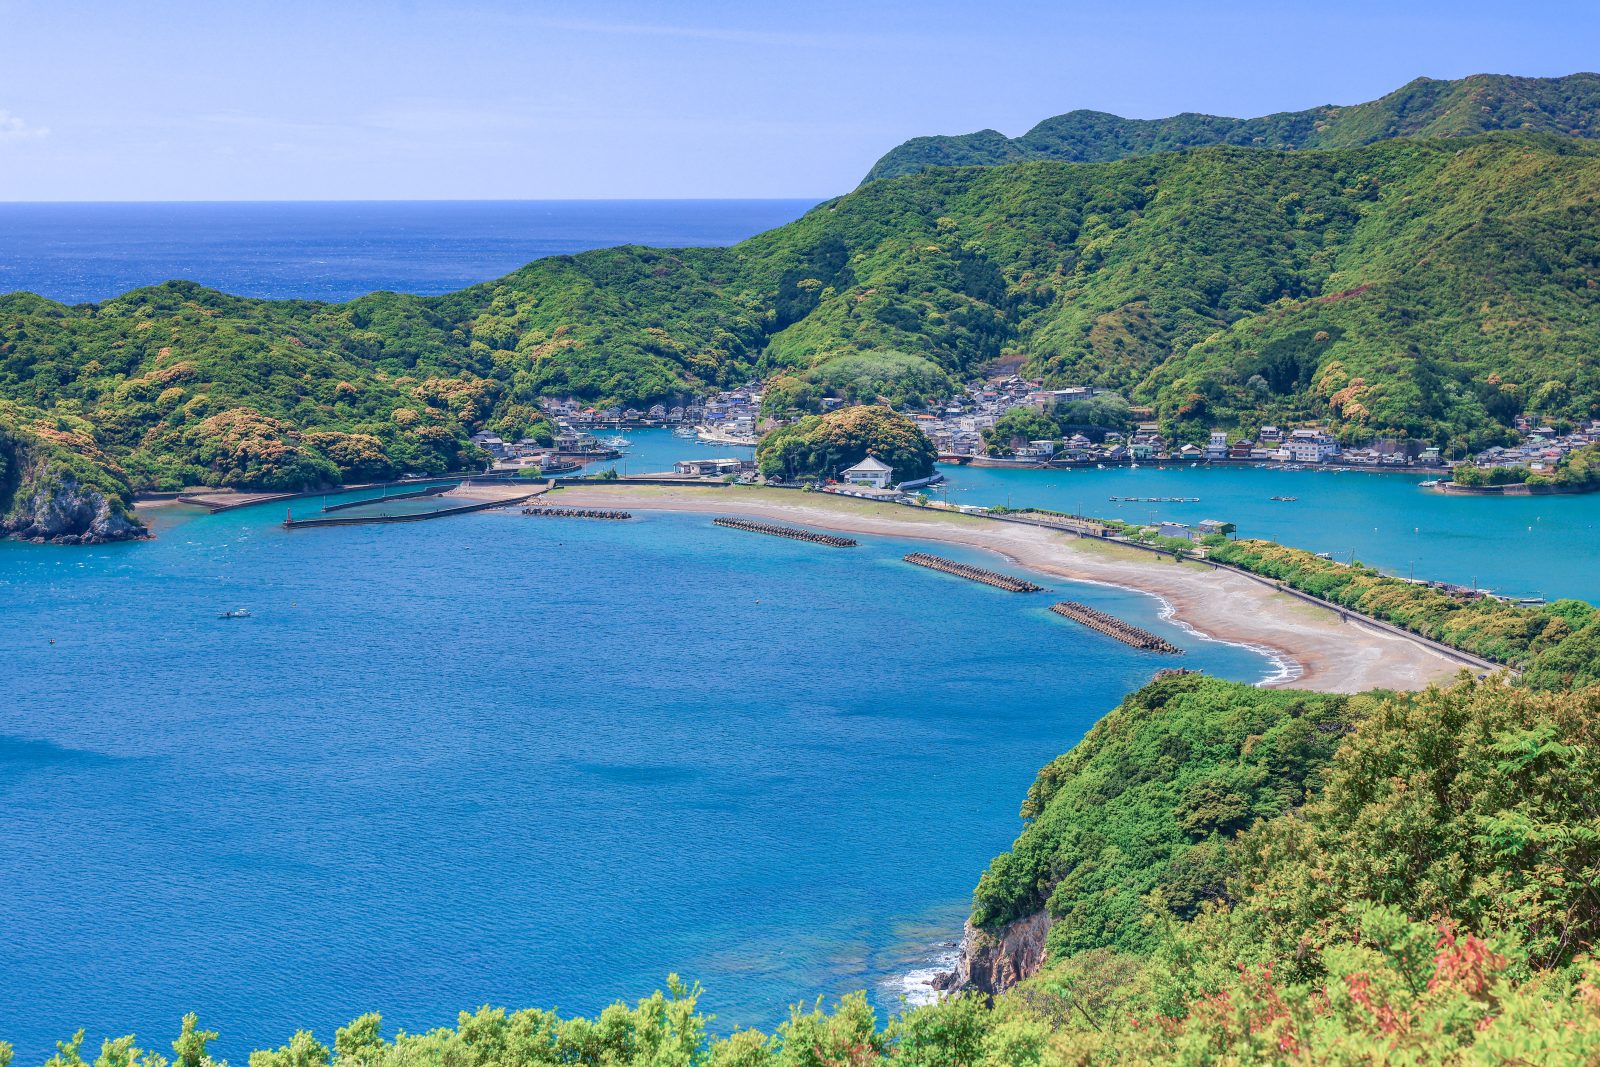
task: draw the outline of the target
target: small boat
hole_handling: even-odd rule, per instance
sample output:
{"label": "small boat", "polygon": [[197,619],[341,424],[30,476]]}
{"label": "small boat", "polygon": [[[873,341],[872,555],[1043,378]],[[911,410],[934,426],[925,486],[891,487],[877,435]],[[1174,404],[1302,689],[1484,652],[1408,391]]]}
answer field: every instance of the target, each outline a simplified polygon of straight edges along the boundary
{"label": "small boat", "polygon": [[1419,486],[1423,488],[1436,488],[1440,483],[1440,479],[1428,479],[1419,483]]}
{"label": "small boat", "polygon": [[251,617],[251,612],[245,608],[239,608],[222,613],[218,615],[218,619],[228,619],[247,618]]}
{"label": "small boat", "polygon": [[1273,496],[1269,498],[1273,501],[1282,502],[1294,502],[1298,500],[1298,498],[1294,496]]}
{"label": "small boat", "polygon": [[693,439],[698,436],[696,428],[686,425],[681,425],[673,430],[673,437]]}
{"label": "small boat", "polygon": [[603,439],[602,443],[608,448],[621,451],[625,450],[631,446],[631,441],[624,436],[618,435]]}

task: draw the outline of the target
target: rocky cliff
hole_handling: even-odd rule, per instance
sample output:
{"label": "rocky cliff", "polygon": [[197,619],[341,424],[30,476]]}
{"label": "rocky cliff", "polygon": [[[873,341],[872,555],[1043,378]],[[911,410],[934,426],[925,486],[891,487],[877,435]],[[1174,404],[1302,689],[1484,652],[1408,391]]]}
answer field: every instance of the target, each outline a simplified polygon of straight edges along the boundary
{"label": "rocky cliff", "polygon": [[1049,911],[1041,910],[1006,924],[992,932],[975,927],[969,920],[966,926],[955,971],[941,976],[935,983],[936,987],[947,992],[970,990],[993,996],[1000,994],[1038,971],[1044,959],[1046,939],[1051,923]]}
{"label": "rocky cliff", "polygon": [[148,531],[129,508],[117,487],[100,487],[79,477],[69,455],[58,454],[50,443],[13,437],[0,440],[0,446],[10,445],[0,457],[0,534],[18,539],[67,545],[94,544],[148,537]]}

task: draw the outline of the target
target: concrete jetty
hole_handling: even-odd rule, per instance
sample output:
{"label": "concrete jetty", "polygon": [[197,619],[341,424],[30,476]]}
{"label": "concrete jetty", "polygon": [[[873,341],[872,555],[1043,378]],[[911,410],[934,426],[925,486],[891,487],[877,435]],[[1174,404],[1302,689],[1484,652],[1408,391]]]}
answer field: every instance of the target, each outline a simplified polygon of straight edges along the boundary
{"label": "concrete jetty", "polygon": [[1022,579],[925,553],[915,552],[903,557],[904,561],[1012,592],[1041,592],[1043,587]]}

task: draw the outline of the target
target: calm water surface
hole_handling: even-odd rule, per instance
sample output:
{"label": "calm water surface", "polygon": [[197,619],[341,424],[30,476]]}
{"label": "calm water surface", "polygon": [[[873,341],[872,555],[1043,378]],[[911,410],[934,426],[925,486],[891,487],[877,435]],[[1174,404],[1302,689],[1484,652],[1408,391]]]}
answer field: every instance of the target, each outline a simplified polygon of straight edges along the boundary
{"label": "calm water surface", "polygon": [[[1513,498],[1448,496],[1419,488],[1424,476],[1350,471],[1286,471],[1252,467],[1191,467],[1050,471],[945,466],[939,468],[949,481],[932,494],[959,504],[1033,506],[1135,522],[1166,518],[1193,524],[1210,517],[1236,522],[1241,536],[1259,536],[1347,559],[1351,556],[1394,573],[1474,584],[1515,596],[1580,597],[1600,604],[1600,494]],[[633,447],[625,459],[593,465],[634,473],[669,469],[674,459],[749,454],[753,451],[687,442],[660,430],[632,432]],[[1199,497],[1199,503],[1112,502],[1111,497]],[[1272,496],[1295,496],[1292,502],[1272,501]]]}
{"label": "calm water surface", "polygon": [[[907,972],[928,967],[958,928],[978,873],[1015,835],[1017,806],[1037,770],[1168,659],[1136,652],[1048,614],[1049,596],[1015,596],[903,564],[911,544],[875,538],[848,552],[718,529],[705,518],[654,515],[628,523],[561,522],[491,512],[418,525],[283,532],[272,506],[166,524],[154,542],[83,549],[0,545],[0,962],[0,1030],[29,1064],[81,1025],[91,1040],[130,1030],[163,1048],[188,1009],[225,1035],[217,1051],[235,1061],[308,1025],[322,1037],[361,1012],[381,1009],[389,1027],[430,1028],[484,1002],[586,1011],[654,989],[671,970],[702,981],[721,1024],[775,1024],[793,1001],[867,987],[882,1007],[898,1005]],[[1184,664],[1236,679],[1259,680],[1271,666],[1251,651],[1197,640],[1162,621],[1153,599],[1086,585],[1068,595],[1109,608],[1190,648]],[[216,614],[240,605],[255,617],[224,622]]]}
{"label": "calm water surface", "polygon": [[796,219],[815,202],[790,200],[568,201],[0,204],[0,293],[25,289],[68,303],[105,300],[133,288],[174,279],[189,279],[240,296],[343,301],[378,289],[435,295],[499,277],[539,257],[631,243],[663,247],[727,245]]}
{"label": "calm water surface", "polygon": [[[283,532],[271,507],[205,517],[167,512],[156,542],[81,550],[0,543],[0,1038],[16,1042],[19,1063],[35,1063],[80,1025],[98,1039],[131,1030],[163,1049],[187,1009],[224,1035],[216,1051],[235,1061],[308,1025],[324,1040],[355,1014],[380,1009],[389,1029],[435,1027],[484,1002],[586,1011],[654,989],[672,969],[704,982],[720,1025],[775,1023],[789,1002],[865,987],[888,1009],[957,931],[978,873],[1015,835],[1017,805],[1036,771],[1164,662],[1080,630],[1044,610],[1051,599],[1009,595],[902,564],[911,544],[876,538],[846,552],[715,529],[703,518],[655,516],[624,524],[542,521],[488,512],[424,525]],[[0,286],[81,302],[179,276],[245,295],[345,299],[377,288],[436,293],[496,276],[539,256],[630,241],[660,245],[727,244],[800,215],[805,202],[664,204],[0,205]],[[949,469],[952,502],[1041,506],[1128,518],[1229,519],[1247,533],[1506,592],[1600,598],[1600,496],[1498,500],[1430,496],[1404,476],[1198,469],[1041,472]],[[1271,668],[1258,654],[1175,632],[1148,597],[1045,579],[1187,646],[1185,665],[1255,681]],[[622,471],[659,470],[686,456],[749,454],[656,433],[639,433]],[[1111,504],[1109,495],[1200,496],[1200,504]],[[253,619],[215,618],[244,605]]]}
{"label": "calm water surface", "polygon": [[[1240,536],[1258,536],[1348,559],[1353,557],[1396,574],[1445,580],[1519,596],[1578,597],[1600,604],[1600,494],[1510,498],[1449,496],[1417,487],[1422,475],[1175,466],[1158,468],[1059,471],[941,468],[949,478],[948,499],[957,503],[1031,505],[1132,521],[1172,519],[1193,524],[1210,517],[1238,523]],[[1200,497],[1199,503],[1112,503],[1109,496]],[[1296,496],[1293,502],[1273,502],[1272,496]]]}

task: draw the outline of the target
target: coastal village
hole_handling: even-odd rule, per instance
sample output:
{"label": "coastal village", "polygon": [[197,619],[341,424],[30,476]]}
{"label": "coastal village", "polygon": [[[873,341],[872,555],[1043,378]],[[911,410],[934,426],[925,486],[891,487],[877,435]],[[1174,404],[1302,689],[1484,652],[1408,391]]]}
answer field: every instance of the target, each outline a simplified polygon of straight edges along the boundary
{"label": "coastal village", "polygon": [[[1328,425],[1262,426],[1250,432],[1214,427],[1204,443],[1168,441],[1149,407],[1127,406],[1133,425],[1120,429],[1086,426],[1048,438],[997,440],[993,431],[1008,413],[1020,409],[1048,416],[1065,404],[1104,397],[1123,400],[1112,391],[1086,386],[1045,389],[1042,382],[1014,375],[969,382],[960,393],[928,409],[905,411],[932,442],[942,463],[979,466],[1029,468],[1107,467],[1170,463],[1409,471],[1446,475],[1462,463],[1481,468],[1524,468],[1536,474],[1555,470],[1574,451],[1600,445],[1600,420],[1559,428],[1526,416],[1517,417],[1518,444],[1492,447],[1465,459],[1446,458],[1437,444],[1403,437],[1377,435],[1359,444],[1342,443]],[[622,457],[628,443],[621,430],[664,427],[686,443],[754,447],[762,435],[787,421],[762,412],[762,386],[754,382],[712,396],[643,408],[593,407],[571,398],[542,400],[540,407],[557,430],[548,444],[529,439],[507,441],[486,430],[471,438],[501,468],[535,467],[551,476],[575,472],[595,461]],[[682,477],[758,480],[753,462],[731,457],[704,458],[688,455],[664,473]],[[882,491],[896,485],[883,471],[841,470],[838,482]],[[823,398],[824,412],[845,406],[843,399]]]}

